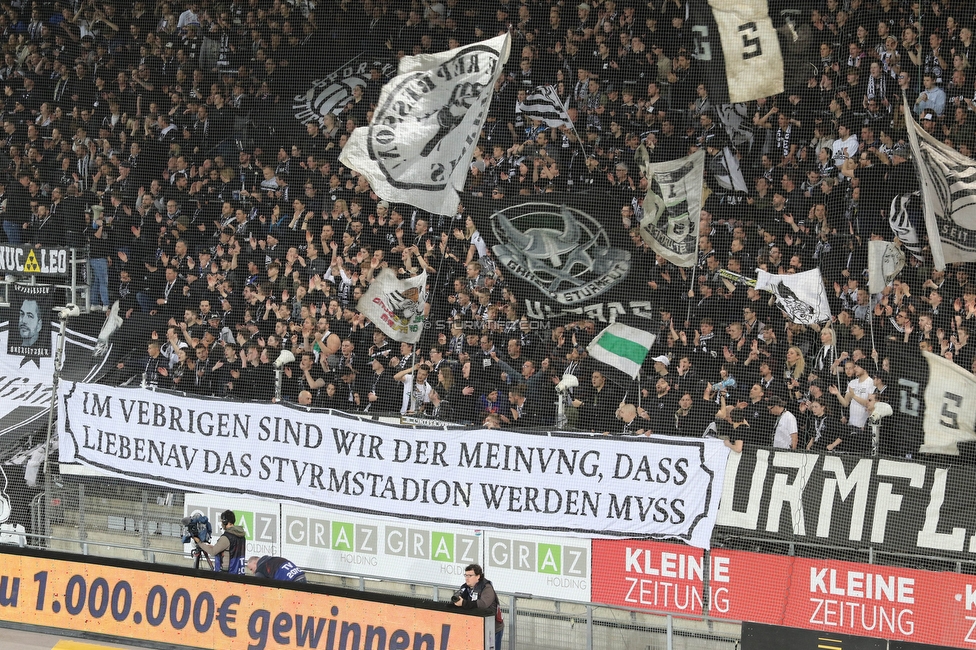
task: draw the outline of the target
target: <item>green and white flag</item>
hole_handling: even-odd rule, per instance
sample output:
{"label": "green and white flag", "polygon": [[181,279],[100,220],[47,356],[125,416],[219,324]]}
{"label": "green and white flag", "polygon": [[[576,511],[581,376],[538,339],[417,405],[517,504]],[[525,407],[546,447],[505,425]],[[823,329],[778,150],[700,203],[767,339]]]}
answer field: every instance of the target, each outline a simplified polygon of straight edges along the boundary
{"label": "green and white flag", "polygon": [[619,323],[613,323],[596,336],[587,348],[590,357],[596,360],[615,367],[628,375],[632,378],[636,378],[645,359],[656,338],[654,334]]}

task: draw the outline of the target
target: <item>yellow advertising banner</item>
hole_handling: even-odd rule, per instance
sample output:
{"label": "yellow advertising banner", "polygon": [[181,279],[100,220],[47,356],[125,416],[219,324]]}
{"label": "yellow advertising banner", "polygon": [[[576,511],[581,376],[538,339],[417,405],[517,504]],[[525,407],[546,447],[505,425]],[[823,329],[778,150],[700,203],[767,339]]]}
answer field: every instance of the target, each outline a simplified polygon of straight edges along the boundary
{"label": "yellow advertising banner", "polygon": [[270,650],[300,648],[335,650],[368,648],[378,650],[470,650],[484,647],[484,618],[447,611],[252,584],[39,557],[3,554],[0,572],[0,620],[56,628],[98,633],[135,640],[145,640],[216,650]]}

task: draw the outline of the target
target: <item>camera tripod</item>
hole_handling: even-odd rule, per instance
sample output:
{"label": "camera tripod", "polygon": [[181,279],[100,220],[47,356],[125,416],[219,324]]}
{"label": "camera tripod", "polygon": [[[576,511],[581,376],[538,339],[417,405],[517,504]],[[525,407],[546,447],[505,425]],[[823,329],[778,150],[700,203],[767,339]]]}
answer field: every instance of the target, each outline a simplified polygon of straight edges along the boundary
{"label": "camera tripod", "polygon": [[198,571],[201,567],[201,559],[205,560],[208,568],[213,571],[214,567],[214,562],[210,555],[196,544],[194,548],[191,552],[194,561],[193,568]]}

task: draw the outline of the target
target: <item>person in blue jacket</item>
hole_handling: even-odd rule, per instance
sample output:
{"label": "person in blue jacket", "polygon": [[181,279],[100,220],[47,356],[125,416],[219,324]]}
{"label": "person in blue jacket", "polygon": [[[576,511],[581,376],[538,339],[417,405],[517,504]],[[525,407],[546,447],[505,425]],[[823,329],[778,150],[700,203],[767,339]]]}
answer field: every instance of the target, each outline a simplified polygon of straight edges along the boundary
{"label": "person in blue jacket", "polygon": [[247,562],[247,569],[256,577],[267,578],[284,581],[303,583],[307,582],[305,573],[292,562],[283,557],[267,556],[251,556]]}

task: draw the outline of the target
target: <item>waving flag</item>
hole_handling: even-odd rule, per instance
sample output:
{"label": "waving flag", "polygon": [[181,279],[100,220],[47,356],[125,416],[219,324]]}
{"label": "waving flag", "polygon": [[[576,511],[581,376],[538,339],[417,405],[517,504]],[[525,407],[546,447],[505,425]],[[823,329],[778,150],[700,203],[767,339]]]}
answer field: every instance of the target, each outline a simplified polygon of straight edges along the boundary
{"label": "waving flag", "polygon": [[612,323],[595,337],[588,346],[587,350],[591,358],[617,368],[629,375],[632,379],[636,378],[645,359],[656,338],[654,334],[620,323]]}
{"label": "waving flag", "polygon": [[777,34],[769,17],[767,0],[692,0],[689,5],[690,23],[695,40],[695,56],[697,63],[706,69],[702,78],[707,82],[711,102],[720,104],[745,102],[781,93],[784,88],[784,64]]}
{"label": "waving flag", "polygon": [[442,53],[404,57],[400,63],[399,74],[383,87],[372,121],[368,126],[355,129],[340,157],[342,163],[366,176],[375,192],[385,200],[406,203],[435,214],[455,214],[481,127],[485,120],[493,94],[493,86],[508,59],[511,45],[510,35],[505,35]]}
{"label": "waving flag", "polygon": [[947,263],[976,261],[976,165],[973,160],[938,141],[918,126],[906,103],[904,109],[909,140],[919,176],[926,229],[935,266],[941,271]]}
{"label": "waving flag", "polygon": [[692,267],[697,263],[698,235],[704,168],[705,150],[700,149],[690,156],[676,160],[659,163],[649,163],[645,146],[641,144],[635,157],[648,183],[648,191],[643,203],[643,217],[640,223],[640,233],[642,238],[654,251],[680,267]]}
{"label": "waving flag", "polygon": [[868,252],[869,290],[872,294],[881,292],[904,267],[905,263],[904,253],[893,243],[884,241],[873,240],[868,242]]}
{"label": "waving flag", "polygon": [[427,298],[426,285],[427,275],[425,271],[419,275],[408,279],[399,279],[392,270],[383,268],[357,303],[357,309],[393,340],[415,343],[423,333]]}
{"label": "waving flag", "polygon": [[573,127],[565,106],[560,99],[554,86],[549,85],[537,87],[527,94],[525,103],[516,103],[516,112],[522,114],[527,118],[540,120],[550,127],[557,128],[564,126]]}
{"label": "waving flag", "polygon": [[783,310],[790,321],[807,325],[830,320],[831,313],[820,269],[816,268],[806,272],[794,274],[772,274],[757,268],[756,288],[768,291],[775,295],[778,307]]}

